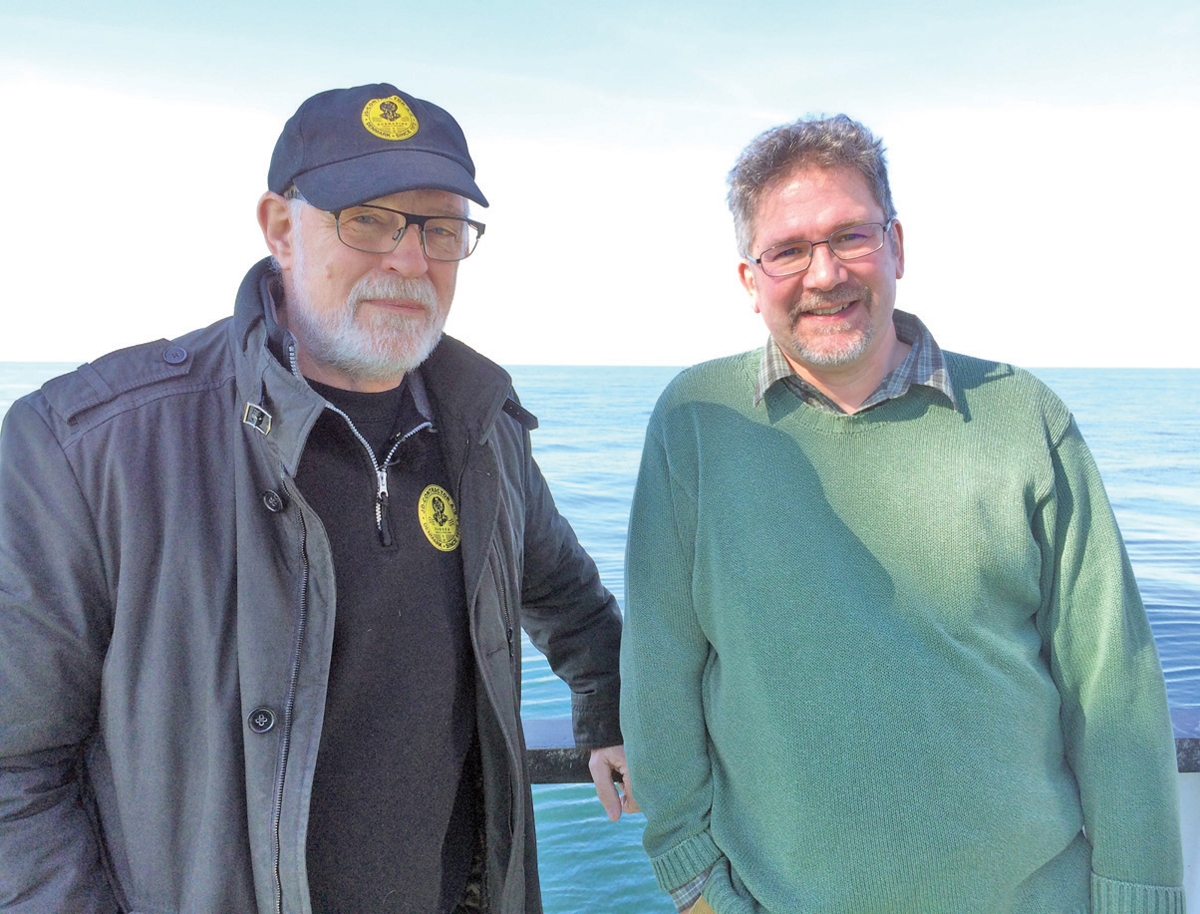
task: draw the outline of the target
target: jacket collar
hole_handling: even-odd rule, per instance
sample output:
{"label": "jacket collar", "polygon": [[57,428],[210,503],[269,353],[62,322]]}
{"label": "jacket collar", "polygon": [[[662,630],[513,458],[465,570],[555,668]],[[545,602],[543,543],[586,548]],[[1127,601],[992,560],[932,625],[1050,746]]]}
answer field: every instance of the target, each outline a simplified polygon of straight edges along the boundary
{"label": "jacket collar", "polygon": [[[246,434],[263,436],[268,446],[277,454],[285,471],[294,475],[310,432],[326,403],[290,365],[295,338],[277,321],[276,301],[283,295],[279,280],[268,257],[252,267],[239,287],[231,329],[239,397],[239,415]],[[452,337],[444,335],[419,372],[433,404],[435,425],[462,427],[473,441],[485,443],[511,394],[511,378],[503,368]],[[513,401],[508,410],[519,409]]]}
{"label": "jacket collar", "polygon": [[419,369],[433,403],[436,421],[444,425],[450,422],[462,423],[469,435],[480,443],[485,443],[512,392],[511,377],[504,369],[455,338],[444,336]]}

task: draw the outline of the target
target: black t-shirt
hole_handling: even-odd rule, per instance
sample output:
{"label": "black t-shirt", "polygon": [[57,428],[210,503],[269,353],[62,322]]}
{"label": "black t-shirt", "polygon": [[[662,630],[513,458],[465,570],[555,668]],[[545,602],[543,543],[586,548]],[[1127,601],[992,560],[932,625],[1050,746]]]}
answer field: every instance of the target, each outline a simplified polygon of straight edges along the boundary
{"label": "black t-shirt", "polygon": [[[475,769],[467,762],[475,733],[474,662],[469,638],[453,485],[447,477],[437,435],[417,409],[407,384],[385,393],[368,394],[339,390],[312,382],[313,388],[349,417],[371,449],[356,437],[344,417],[327,408],[311,432],[297,475],[298,486],[321,520],[331,544],[336,582],[335,634],[324,720],[311,800],[306,857],[313,912],[407,912],[421,914],[451,911],[466,882],[480,816]],[[391,454],[387,467],[388,494],[380,531],[378,466]]]}

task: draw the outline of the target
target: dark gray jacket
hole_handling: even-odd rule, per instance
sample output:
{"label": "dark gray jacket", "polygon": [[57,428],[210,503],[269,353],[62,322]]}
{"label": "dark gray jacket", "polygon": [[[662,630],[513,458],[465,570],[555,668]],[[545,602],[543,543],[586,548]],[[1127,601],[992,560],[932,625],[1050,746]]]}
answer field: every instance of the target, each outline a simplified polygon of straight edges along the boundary
{"label": "dark gray jacket", "polygon": [[[0,911],[308,912],[305,864],[307,809],[320,736],[334,627],[334,572],[324,528],[297,490],[293,474],[324,401],[270,352],[270,275],[263,261],[244,280],[233,318],[180,338],[112,352],[13,404],[0,435]],[[533,819],[519,715],[521,624],[572,689],[577,743],[585,748],[618,744],[619,609],[554,504],[532,455],[506,372],[460,343],[445,337],[420,371],[433,406],[460,516],[462,558],[475,659],[487,826],[485,889],[496,913],[540,912]]]}

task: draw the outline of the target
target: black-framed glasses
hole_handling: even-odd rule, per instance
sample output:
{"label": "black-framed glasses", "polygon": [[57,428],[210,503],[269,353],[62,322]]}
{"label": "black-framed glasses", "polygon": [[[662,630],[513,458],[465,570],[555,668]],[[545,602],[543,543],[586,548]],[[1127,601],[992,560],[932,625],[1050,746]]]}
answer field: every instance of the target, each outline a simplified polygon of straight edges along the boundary
{"label": "black-framed glasses", "polygon": [[760,267],[767,276],[777,277],[794,274],[806,270],[811,264],[816,245],[825,244],[833,255],[843,261],[864,257],[881,249],[883,245],[885,236],[895,223],[894,218],[885,224],[867,223],[850,226],[835,231],[826,240],[813,242],[796,240],[779,244],[765,250],[757,257],[749,259]]}
{"label": "black-framed glasses", "polygon": [[423,251],[429,259],[439,261],[458,261],[466,258],[473,252],[485,229],[484,223],[462,217],[417,215],[375,205],[363,204],[330,212],[336,218],[338,239],[349,248],[368,253],[389,253],[396,249],[409,226],[417,226]]}

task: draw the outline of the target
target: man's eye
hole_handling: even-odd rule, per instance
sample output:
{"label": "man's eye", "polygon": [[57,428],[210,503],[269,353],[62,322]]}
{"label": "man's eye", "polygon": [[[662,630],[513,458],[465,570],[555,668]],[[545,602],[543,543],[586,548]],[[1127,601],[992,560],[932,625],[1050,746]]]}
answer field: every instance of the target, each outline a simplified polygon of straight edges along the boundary
{"label": "man's eye", "polygon": [[431,219],[425,223],[425,232],[427,236],[434,237],[443,242],[455,242],[464,237],[468,229],[468,224],[459,220],[449,219]]}
{"label": "man's eye", "polygon": [[773,261],[793,259],[803,256],[805,248],[801,245],[784,245],[771,250],[768,254],[768,258]]}

